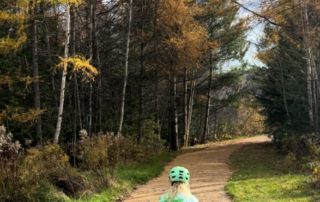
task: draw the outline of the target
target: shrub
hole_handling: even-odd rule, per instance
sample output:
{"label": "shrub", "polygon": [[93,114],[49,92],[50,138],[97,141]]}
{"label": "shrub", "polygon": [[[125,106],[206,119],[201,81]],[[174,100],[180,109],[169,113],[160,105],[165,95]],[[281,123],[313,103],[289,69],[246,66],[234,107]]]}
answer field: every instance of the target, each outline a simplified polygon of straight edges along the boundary
{"label": "shrub", "polygon": [[96,136],[89,137],[85,130],[80,130],[80,139],[77,144],[77,157],[81,162],[81,166],[83,169],[96,171],[103,168],[112,167],[116,167],[118,162],[119,144],[119,140],[115,137],[108,133],[105,135],[100,134]]}
{"label": "shrub", "polygon": [[72,168],[69,162],[69,158],[57,144],[47,143],[42,149],[38,149],[34,148],[29,149],[26,156],[23,160],[21,167],[20,178],[20,182],[23,187],[21,190],[22,194],[29,200],[35,198],[39,195],[39,191],[46,186],[43,186],[48,183],[54,186],[59,190],[65,193],[66,195],[73,196],[81,190],[83,190],[85,187],[82,177]]}
{"label": "shrub", "polygon": [[62,193],[58,194],[61,191],[68,195],[73,196],[81,190],[85,188],[82,177],[73,169],[69,163],[69,158],[57,144],[52,144],[48,143],[42,148],[31,148],[24,154],[19,142],[12,143],[13,135],[10,133],[6,134],[6,130],[4,126],[0,126],[0,178],[1,184],[0,197],[0,201],[48,201],[59,198],[64,195]]}
{"label": "shrub", "polygon": [[290,152],[286,157],[284,162],[284,166],[286,166],[288,168],[296,168],[298,164],[296,156],[293,152]]}
{"label": "shrub", "polygon": [[124,164],[128,164],[138,162],[147,161],[152,159],[158,154],[166,150],[166,148],[164,145],[165,141],[160,139],[158,135],[153,134],[142,138],[140,144],[137,143],[135,136],[127,136],[122,138],[120,142],[120,158],[122,163]]}
{"label": "shrub", "polygon": [[0,126],[0,178],[1,186],[0,197],[0,201],[10,200],[11,196],[10,197],[11,193],[15,192],[18,185],[19,173],[19,165],[21,160],[21,156],[22,150],[20,143],[17,141],[13,143],[12,141],[13,135],[10,133],[6,134],[6,129],[4,126]]}

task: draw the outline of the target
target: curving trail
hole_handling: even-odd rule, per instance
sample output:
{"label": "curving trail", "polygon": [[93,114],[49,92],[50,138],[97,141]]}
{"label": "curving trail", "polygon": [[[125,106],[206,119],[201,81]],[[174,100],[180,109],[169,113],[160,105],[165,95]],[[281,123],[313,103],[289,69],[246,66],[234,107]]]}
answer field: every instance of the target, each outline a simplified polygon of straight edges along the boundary
{"label": "curving trail", "polygon": [[139,185],[136,190],[132,193],[131,197],[123,201],[129,202],[157,202],[161,196],[165,192],[169,185],[168,173],[173,166],[182,166],[187,168],[190,172],[191,177],[190,182],[192,193],[197,197],[200,202],[231,202],[231,199],[226,194],[224,190],[225,185],[230,178],[232,173],[228,166],[228,159],[230,154],[246,145],[269,141],[271,140],[265,136],[259,136],[230,142],[213,144],[207,147],[206,149],[181,155],[176,158],[165,167],[165,171],[159,177],[149,181],[146,185]]}

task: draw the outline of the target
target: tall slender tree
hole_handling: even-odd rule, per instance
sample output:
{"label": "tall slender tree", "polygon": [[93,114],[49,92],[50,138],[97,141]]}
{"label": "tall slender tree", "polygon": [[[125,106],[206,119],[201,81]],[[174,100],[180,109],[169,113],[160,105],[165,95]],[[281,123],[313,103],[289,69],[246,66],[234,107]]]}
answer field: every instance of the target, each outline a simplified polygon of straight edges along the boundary
{"label": "tall slender tree", "polygon": [[129,55],[130,45],[131,26],[132,16],[132,0],[130,0],[130,2],[128,6],[128,13],[129,11],[128,18],[128,27],[126,45],[126,51],[125,60],[124,73],[123,86],[122,93],[121,108],[120,119],[118,132],[118,136],[121,134],[122,130],[123,120],[124,116],[125,100],[126,91],[128,72]]}

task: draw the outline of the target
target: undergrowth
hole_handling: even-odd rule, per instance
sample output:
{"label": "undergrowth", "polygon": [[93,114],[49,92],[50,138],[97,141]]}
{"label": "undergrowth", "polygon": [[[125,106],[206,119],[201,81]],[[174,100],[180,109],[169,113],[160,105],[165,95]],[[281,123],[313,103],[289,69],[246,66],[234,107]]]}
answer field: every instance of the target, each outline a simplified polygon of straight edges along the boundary
{"label": "undergrowth", "polygon": [[227,193],[232,196],[235,202],[253,201],[257,202],[262,201],[274,202],[297,201],[305,202],[310,201],[320,201],[320,193],[319,189],[314,189],[312,186],[316,180],[314,177],[312,177],[310,172],[303,172],[299,169],[285,166],[285,156],[279,154],[276,149],[270,142],[247,147],[232,154],[230,158],[230,168],[236,171],[232,176],[231,180],[227,183],[226,188]]}
{"label": "undergrowth", "polygon": [[[60,145],[48,142],[43,145],[26,149],[22,148],[19,142],[13,142],[13,136],[10,132],[7,135],[5,126],[0,126],[0,201],[6,202],[21,201],[19,202],[66,201],[71,201],[76,199],[94,201],[99,201],[96,197],[101,198],[105,201],[110,201],[114,200],[116,196],[123,195],[133,188],[137,183],[144,183],[151,178],[155,177],[160,174],[163,168],[163,163],[169,161],[176,153],[169,153],[165,146],[163,141],[153,134],[149,134],[141,139],[141,143],[137,144],[134,136],[126,136],[116,137],[110,133],[94,135],[90,138],[85,130],[81,130],[79,135],[78,142],[72,144]],[[94,194],[103,193],[98,196]]]}

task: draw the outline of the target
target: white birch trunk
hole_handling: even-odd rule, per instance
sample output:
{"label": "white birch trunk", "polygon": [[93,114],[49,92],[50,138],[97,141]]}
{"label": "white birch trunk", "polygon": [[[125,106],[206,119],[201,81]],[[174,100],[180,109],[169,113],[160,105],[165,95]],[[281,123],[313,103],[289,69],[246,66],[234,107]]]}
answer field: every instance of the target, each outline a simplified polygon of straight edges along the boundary
{"label": "white birch trunk", "polygon": [[132,12],[132,0],[130,0],[129,9],[129,14],[128,29],[127,38],[126,51],[125,60],[124,77],[124,81],[122,93],[121,107],[120,120],[119,124],[118,137],[121,135],[123,122],[124,115],[125,101],[126,88],[127,84],[128,70],[128,64],[130,45],[130,38],[131,30]]}
{"label": "white birch trunk", "polygon": [[[62,78],[61,85],[59,108],[58,119],[56,127],[56,129],[54,137],[54,143],[57,144],[59,140],[59,137],[61,129],[62,119],[64,103],[65,89],[66,83],[67,67],[67,63],[64,63],[62,74]],[[68,3],[66,10],[66,35],[65,33],[66,38],[65,41],[64,58],[68,58],[69,50],[70,29],[70,6]]]}

